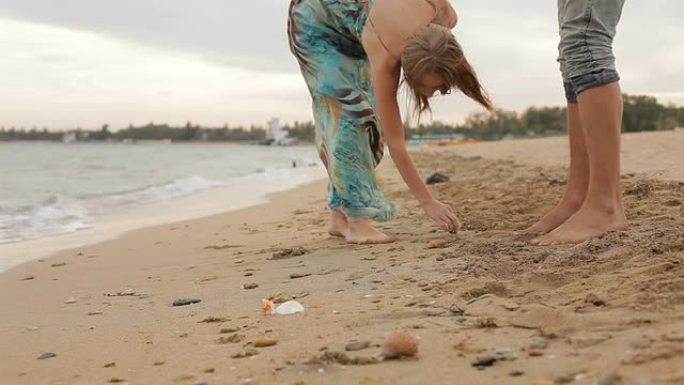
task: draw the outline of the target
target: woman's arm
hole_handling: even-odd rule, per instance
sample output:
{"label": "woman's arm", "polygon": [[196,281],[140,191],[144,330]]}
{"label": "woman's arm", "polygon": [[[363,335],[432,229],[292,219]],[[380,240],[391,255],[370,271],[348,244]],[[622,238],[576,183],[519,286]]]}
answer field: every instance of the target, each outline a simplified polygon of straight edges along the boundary
{"label": "woman's arm", "polygon": [[405,133],[397,100],[400,72],[399,64],[381,45],[372,31],[366,30],[363,37],[365,50],[370,58],[373,83],[376,99],[376,111],[392,158],[400,174],[412,193],[426,213],[445,230],[455,232],[460,228],[460,222],[449,206],[440,203],[434,198],[422,179],[407,150],[404,137]]}

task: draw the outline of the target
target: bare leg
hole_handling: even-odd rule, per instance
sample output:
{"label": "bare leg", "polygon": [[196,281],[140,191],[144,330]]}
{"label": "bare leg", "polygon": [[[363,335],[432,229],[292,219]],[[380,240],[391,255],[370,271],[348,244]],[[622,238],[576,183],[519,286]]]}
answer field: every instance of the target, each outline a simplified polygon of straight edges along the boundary
{"label": "bare leg", "polygon": [[338,237],[346,237],[349,231],[349,227],[348,222],[346,217],[343,213],[339,211],[333,210],[331,213],[330,223],[327,230],[330,235]]}
{"label": "bare leg", "polygon": [[619,82],[609,84],[589,89],[580,94],[578,100],[580,121],[584,132],[589,160],[589,185],[587,195],[581,209],[560,226],[548,234],[536,240],[536,244],[547,245],[569,243],[579,243],[613,230],[625,230],[628,226],[623,206],[620,185],[620,133],[622,121],[622,99]]}
{"label": "bare leg", "polygon": [[523,232],[524,234],[535,235],[546,234],[559,226],[579,210],[586,197],[589,181],[589,160],[585,141],[585,137],[580,120],[579,111],[579,106],[575,103],[569,103],[567,106],[567,116],[570,150],[570,167],[568,179],[564,195],[560,202],[535,224]]}
{"label": "bare leg", "polygon": [[394,242],[395,239],[381,232],[374,228],[368,219],[349,220],[349,232],[345,238],[348,243],[365,244],[372,244],[389,243]]}

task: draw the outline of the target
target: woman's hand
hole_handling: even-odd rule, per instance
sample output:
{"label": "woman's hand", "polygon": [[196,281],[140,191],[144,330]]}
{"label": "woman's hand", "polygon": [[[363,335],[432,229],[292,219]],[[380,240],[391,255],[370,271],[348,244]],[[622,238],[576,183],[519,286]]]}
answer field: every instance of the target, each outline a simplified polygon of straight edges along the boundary
{"label": "woman's hand", "polygon": [[433,199],[421,205],[421,206],[429,217],[433,219],[442,229],[451,233],[455,233],[460,229],[461,225],[460,221],[451,208],[451,207],[438,201]]}

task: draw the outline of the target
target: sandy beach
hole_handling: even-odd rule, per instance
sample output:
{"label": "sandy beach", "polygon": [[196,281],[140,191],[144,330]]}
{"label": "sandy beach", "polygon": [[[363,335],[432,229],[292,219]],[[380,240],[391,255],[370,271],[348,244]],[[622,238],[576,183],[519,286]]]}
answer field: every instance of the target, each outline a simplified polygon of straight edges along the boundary
{"label": "sandy beach", "polygon": [[[53,256],[20,265],[0,275],[0,384],[272,384],[303,385],[326,384],[532,384],[541,385],[566,384],[684,384],[684,131],[624,135],[622,184],[631,228],[574,246],[534,247],[519,239],[517,234],[554,205],[563,192],[567,154],[565,137],[416,149],[415,158],[424,177],[438,170],[452,180],[431,187],[439,199],[452,204],[465,226],[457,236],[440,232],[418,208],[387,157],[380,169],[389,197],[400,206],[399,217],[380,227],[399,238],[393,245],[348,245],[326,233],[325,180],[271,196],[271,203],[209,217],[137,230],[111,241],[60,252]],[[378,359],[386,333],[402,328],[421,338],[418,356],[396,360]],[[262,298],[279,303],[296,298],[307,310],[293,315],[262,314]],[[170,306],[175,300],[191,298],[202,301],[185,306]],[[277,340],[275,345],[255,348],[266,340]]]}

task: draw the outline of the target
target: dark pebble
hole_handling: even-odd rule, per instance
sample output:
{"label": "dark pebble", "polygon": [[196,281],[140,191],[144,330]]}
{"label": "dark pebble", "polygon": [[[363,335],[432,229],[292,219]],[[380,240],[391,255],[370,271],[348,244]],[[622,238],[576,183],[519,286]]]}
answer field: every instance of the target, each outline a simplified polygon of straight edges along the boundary
{"label": "dark pebble", "polygon": [[295,279],[307,277],[312,275],[309,273],[294,273],[289,275],[290,279]]}
{"label": "dark pebble", "polygon": [[42,354],[38,357],[36,358],[39,360],[43,360],[55,357],[57,356],[56,354],[48,352]]}
{"label": "dark pebble", "polygon": [[456,304],[452,304],[449,309],[452,314],[457,315],[463,315],[465,311]]}
{"label": "dark pebble", "polygon": [[345,350],[348,351],[357,351],[365,349],[369,347],[371,342],[367,341],[355,341],[349,343],[345,346]]}
{"label": "dark pebble", "polygon": [[443,183],[449,181],[449,177],[446,176],[438,172],[437,172],[428,177],[426,182],[430,185],[434,184]]}
{"label": "dark pebble", "polygon": [[185,298],[183,299],[179,299],[175,300],[172,304],[172,306],[184,306],[201,302],[201,299],[193,298]]}
{"label": "dark pebble", "polygon": [[260,286],[256,283],[246,283],[248,284],[243,284],[242,288],[246,290],[250,290],[258,288]]}
{"label": "dark pebble", "polygon": [[481,357],[472,362],[472,366],[481,369],[488,367],[490,367],[494,365],[498,359],[497,357]]}

